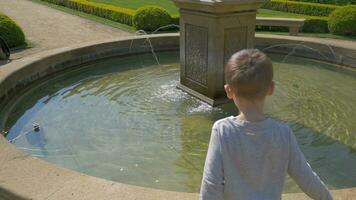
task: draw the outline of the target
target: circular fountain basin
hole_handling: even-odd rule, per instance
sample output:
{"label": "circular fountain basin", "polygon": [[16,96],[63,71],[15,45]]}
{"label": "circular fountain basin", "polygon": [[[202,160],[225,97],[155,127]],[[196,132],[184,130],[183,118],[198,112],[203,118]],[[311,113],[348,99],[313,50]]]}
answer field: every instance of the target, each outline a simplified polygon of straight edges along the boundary
{"label": "circular fountain basin", "polygon": [[[19,148],[29,154],[60,166],[98,177],[129,184],[160,189],[184,192],[199,192],[201,177],[212,125],[216,120],[238,113],[232,103],[213,108],[178,89],[179,75],[178,52],[158,53],[159,65],[151,54],[137,55],[120,58],[115,58],[88,65],[76,70],[61,74],[50,80],[39,83],[26,92],[13,103],[6,125],[8,129],[7,139]],[[269,116],[288,122],[297,137],[303,151],[312,166],[331,189],[338,189],[356,186],[356,136],[355,114],[356,106],[356,72],[344,69],[339,69],[330,64],[301,58],[272,55],[275,69],[276,94],[267,101],[266,109]],[[298,192],[297,186],[288,178],[284,192]]]}
{"label": "circular fountain basin", "polygon": [[[16,100],[8,101],[2,117],[7,121],[2,125],[8,132],[6,136],[9,141],[28,154],[69,169],[121,183],[181,192],[198,192],[201,179],[202,169],[213,122],[224,117],[238,114],[232,103],[213,108],[177,89],[179,73],[178,52],[170,51],[157,54],[160,66],[151,54],[139,54],[108,59],[84,65],[35,83],[17,96]],[[356,167],[355,138],[356,128],[353,123],[356,118],[354,111],[356,107],[355,98],[356,72],[333,64],[308,59],[271,54],[275,68],[276,94],[267,100],[266,111],[270,116],[289,123],[297,137],[300,145],[311,165],[331,189],[337,189],[355,187],[356,173],[352,170]],[[298,192],[297,186],[287,177],[285,193]],[[38,131],[34,130],[34,124],[39,124]]]}

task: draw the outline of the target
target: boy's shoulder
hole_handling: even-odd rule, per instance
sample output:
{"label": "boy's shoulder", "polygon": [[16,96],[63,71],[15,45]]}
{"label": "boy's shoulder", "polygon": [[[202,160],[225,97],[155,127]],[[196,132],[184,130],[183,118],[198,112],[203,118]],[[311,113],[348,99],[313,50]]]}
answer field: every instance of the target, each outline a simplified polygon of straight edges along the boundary
{"label": "boy's shoulder", "polygon": [[231,126],[233,121],[234,116],[233,118],[233,116],[228,116],[230,117],[223,118],[216,121],[213,125],[213,130],[214,128],[216,129],[223,128],[221,127],[227,126]]}
{"label": "boy's shoulder", "polygon": [[264,121],[255,123],[240,121],[237,117],[231,116],[224,118],[216,121],[213,126],[213,129],[221,130],[222,129],[228,128],[232,128],[248,126],[254,126],[259,127],[257,126],[273,128],[274,129],[279,130],[282,132],[291,132],[291,129],[289,125],[285,122],[275,119],[271,117],[267,117]]}

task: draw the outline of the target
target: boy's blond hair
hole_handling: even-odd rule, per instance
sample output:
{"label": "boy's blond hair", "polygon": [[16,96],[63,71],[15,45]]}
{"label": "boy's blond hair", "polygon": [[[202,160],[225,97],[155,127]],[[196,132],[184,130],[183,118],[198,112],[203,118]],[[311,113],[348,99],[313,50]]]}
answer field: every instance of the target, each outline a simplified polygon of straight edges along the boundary
{"label": "boy's blond hair", "polygon": [[226,65],[225,70],[225,76],[226,82],[233,89],[236,96],[251,100],[256,99],[263,99],[267,94],[270,87],[272,83],[273,75],[273,66],[271,61],[264,53],[259,50],[255,49],[247,49],[238,52],[233,55],[229,60]]}

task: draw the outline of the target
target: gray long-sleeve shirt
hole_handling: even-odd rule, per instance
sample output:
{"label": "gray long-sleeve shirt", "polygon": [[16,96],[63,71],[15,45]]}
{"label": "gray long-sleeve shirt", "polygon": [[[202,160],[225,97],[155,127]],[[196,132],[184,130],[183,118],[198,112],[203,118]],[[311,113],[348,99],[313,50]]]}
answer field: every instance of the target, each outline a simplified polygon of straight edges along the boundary
{"label": "gray long-sleeve shirt", "polygon": [[291,176],[303,191],[309,196],[314,199],[329,200],[333,198],[324,184],[312,170],[298,146],[296,139],[290,128],[287,124],[268,118],[260,122],[250,122],[241,120],[236,117],[231,116],[216,122],[213,126],[205,165],[200,195],[200,199],[205,200],[274,200],[281,199],[281,194],[283,190],[284,181],[287,173]]}

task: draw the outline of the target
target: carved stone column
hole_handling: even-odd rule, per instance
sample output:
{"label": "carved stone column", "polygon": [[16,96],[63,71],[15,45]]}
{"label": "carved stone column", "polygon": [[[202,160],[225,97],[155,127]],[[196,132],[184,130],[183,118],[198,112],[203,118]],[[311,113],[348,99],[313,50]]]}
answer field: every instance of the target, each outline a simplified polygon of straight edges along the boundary
{"label": "carved stone column", "polygon": [[179,88],[204,101],[214,106],[226,102],[226,97],[223,86],[225,82],[224,79],[224,67],[226,62],[232,54],[239,50],[254,47],[254,39],[256,19],[256,11],[265,0],[173,0],[180,10],[180,55],[181,71]]}

